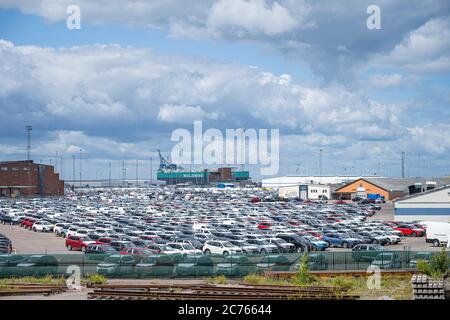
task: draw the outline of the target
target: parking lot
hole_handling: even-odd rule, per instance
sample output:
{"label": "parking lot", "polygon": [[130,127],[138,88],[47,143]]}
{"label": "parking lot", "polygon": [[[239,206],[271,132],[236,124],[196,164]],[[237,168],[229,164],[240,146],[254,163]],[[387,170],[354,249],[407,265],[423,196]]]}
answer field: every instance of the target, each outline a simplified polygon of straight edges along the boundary
{"label": "parking lot", "polygon": [[8,237],[12,241],[15,252],[21,254],[45,253],[54,254],[60,253],[71,254],[79,254],[82,252],[72,251],[68,251],[65,246],[64,239],[56,237],[53,233],[43,233],[33,232],[15,225],[4,225],[0,224],[0,233]]}
{"label": "parking lot", "polygon": [[[341,206],[330,204],[306,204],[250,201],[255,198],[270,200],[271,193],[256,190],[236,191],[198,190],[188,188],[184,190],[174,189],[130,190],[103,190],[89,191],[82,194],[70,194],[65,198],[57,200],[28,200],[2,203],[1,209],[5,214],[11,206],[9,213],[20,217],[29,216],[46,220],[50,223],[63,222],[89,231],[89,235],[95,240],[102,236],[112,236],[112,234],[103,234],[104,230],[116,228],[114,232],[119,240],[128,241],[133,247],[144,246],[154,243],[161,245],[167,243],[195,243],[194,248],[203,251],[205,242],[210,239],[230,240],[248,237],[248,248],[251,244],[259,250],[270,250],[270,245],[265,246],[261,241],[277,237],[281,234],[294,233],[309,237],[309,241],[319,241],[317,234],[327,232],[342,224],[346,210],[350,210],[347,227],[353,221],[356,229],[348,229],[355,238],[359,227],[372,222],[376,224],[381,220],[394,221],[392,203],[381,204],[381,210],[374,210],[369,206],[359,207],[352,204]],[[54,253],[79,254],[82,252],[67,250],[64,237],[58,237],[52,232],[34,232],[16,225],[0,225],[0,234],[7,236],[12,242],[16,253]],[[440,250],[424,242],[424,237],[402,237],[400,244],[389,243],[389,250]],[[350,251],[350,248],[329,247],[326,251]],[[323,227],[312,223],[314,217],[328,226]],[[204,230],[192,230],[197,225],[210,225]],[[283,214],[287,219],[280,220],[277,214]],[[197,233],[203,233],[204,237],[197,237]],[[371,210],[374,215],[366,214]]]}

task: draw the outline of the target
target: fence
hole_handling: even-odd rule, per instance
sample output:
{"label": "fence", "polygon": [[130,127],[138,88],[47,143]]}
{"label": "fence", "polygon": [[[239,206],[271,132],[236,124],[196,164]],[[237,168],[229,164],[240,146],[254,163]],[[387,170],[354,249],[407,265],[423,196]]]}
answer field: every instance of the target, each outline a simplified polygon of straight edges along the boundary
{"label": "fence", "polygon": [[[18,254],[0,255],[0,277],[38,276],[49,275],[59,276],[72,274],[73,266],[79,267],[81,277],[90,274],[102,274],[108,277],[132,278],[171,277],[198,277],[220,275],[225,275],[229,277],[240,277],[253,273],[260,274],[266,271],[298,271],[303,253],[291,253],[273,254],[231,255],[226,256],[210,254],[203,254],[194,256],[177,254],[171,255],[154,255],[143,257],[123,255],[85,254],[44,254],[22,255]],[[326,252],[307,252],[307,263],[310,270],[329,270],[366,270],[370,265],[385,269],[414,269],[416,265],[415,258],[423,258],[423,253],[406,251]]]}

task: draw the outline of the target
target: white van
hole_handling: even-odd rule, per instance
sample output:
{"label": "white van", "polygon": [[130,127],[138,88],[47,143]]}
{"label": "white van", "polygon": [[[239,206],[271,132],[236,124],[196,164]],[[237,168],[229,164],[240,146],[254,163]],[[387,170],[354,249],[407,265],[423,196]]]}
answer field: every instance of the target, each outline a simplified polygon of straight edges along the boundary
{"label": "white van", "polygon": [[433,246],[437,247],[442,245],[443,246],[449,246],[450,244],[448,240],[450,236],[450,223],[444,222],[422,222],[427,226],[426,235],[426,242],[429,243],[433,243]]}

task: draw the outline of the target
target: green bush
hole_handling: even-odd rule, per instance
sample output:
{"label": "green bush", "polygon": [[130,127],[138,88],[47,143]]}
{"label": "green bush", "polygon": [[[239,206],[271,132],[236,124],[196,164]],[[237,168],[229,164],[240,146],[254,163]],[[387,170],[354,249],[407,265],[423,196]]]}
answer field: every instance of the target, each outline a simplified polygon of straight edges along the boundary
{"label": "green bush", "polygon": [[107,280],[105,276],[97,274],[91,274],[88,276],[88,280],[90,283],[99,284],[104,284],[106,281]]}
{"label": "green bush", "polygon": [[295,278],[294,282],[299,285],[305,285],[310,284],[316,281],[315,277],[309,272],[308,260],[308,256],[309,255],[305,254],[301,257],[299,269]]}
{"label": "green bush", "polygon": [[441,278],[446,276],[449,268],[450,260],[446,251],[443,247],[442,250],[437,254],[432,256],[430,262],[423,260],[419,260],[417,263],[418,270],[429,276],[433,278]]}

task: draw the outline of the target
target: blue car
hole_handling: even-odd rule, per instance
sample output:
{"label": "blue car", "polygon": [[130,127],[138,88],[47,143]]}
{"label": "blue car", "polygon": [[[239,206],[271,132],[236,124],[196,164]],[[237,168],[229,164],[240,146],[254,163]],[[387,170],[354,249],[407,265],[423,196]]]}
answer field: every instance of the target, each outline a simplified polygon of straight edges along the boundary
{"label": "blue car", "polygon": [[335,233],[331,233],[329,234],[325,234],[323,238],[323,242],[324,240],[329,246],[329,247],[333,246],[345,248],[351,248],[357,244],[361,244],[361,240],[356,238],[350,237],[351,236]]}
{"label": "blue car", "polygon": [[315,251],[322,251],[326,250],[329,246],[327,242],[320,240],[313,236],[307,235],[302,237],[307,241],[310,250]]}

